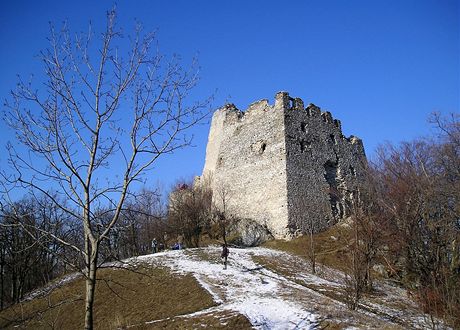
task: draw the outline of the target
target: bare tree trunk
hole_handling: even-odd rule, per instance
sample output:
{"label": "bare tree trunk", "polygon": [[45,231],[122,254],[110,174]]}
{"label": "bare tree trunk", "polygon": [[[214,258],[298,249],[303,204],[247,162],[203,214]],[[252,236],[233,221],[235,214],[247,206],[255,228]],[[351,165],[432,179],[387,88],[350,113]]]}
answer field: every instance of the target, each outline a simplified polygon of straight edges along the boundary
{"label": "bare tree trunk", "polygon": [[373,290],[373,283],[371,271],[371,264],[370,259],[369,257],[366,263],[366,279],[365,277],[366,290],[369,292]]}
{"label": "bare tree trunk", "polygon": [[134,222],[133,221],[131,224],[131,234],[132,240],[131,245],[132,255],[138,255],[141,253],[138,244],[137,239],[136,239],[138,236],[135,226]]}
{"label": "bare tree trunk", "polygon": [[1,255],[2,259],[0,261],[0,310],[3,310],[4,304],[4,255],[2,250]]}
{"label": "bare tree trunk", "polygon": [[313,275],[314,274],[316,274],[316,259],[314,243],[313,233],[313,229],[311,226],[310,231],[310,258],[312,270]]}
{"label": "bare tree trunk", "polygon": [[93,329],[93,310],[95,291],[96,283],[97,261],[97,257],[98,255],[97,250],[97,246],[92,248],[91,254],[89,254],[88,259],[89,263],[87,265],[86,289],[85,308],[85,329],[89,330]]}
{"label": "bare tree trunk", "polygon": [[12,279],[12,285],[11,292],[12,302],[16,303],[20,301],[17,298],[17,281],[16,270],[16,266],[17,265],[13,264]]}

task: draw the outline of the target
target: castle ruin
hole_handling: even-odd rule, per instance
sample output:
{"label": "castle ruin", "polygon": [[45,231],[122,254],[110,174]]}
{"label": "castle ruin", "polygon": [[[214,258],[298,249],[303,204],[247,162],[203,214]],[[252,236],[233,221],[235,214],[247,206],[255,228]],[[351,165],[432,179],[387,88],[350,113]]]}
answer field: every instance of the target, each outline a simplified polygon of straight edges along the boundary
{"label": "castle ruin", "polygon": [[218,203],[216,192],[225,188],[227,209],[240,218],[251,219],[267,228],[275,238],[289,238],[312,229],[316,232],[322,230],[349,216],[367,163],[362,141],[354,136],[346,137],[342,134],[341,123],[328,112],[321,112],[320,108],[312,104],[305,107],[301,98],[291,98],[287,92],[278,92],[275,97],[275,105],[270,105],[266,99],[253,103],[244,113],[238,109],[231,103],[217,110],[213,115],[206,152],[206,160],[201,180],[209,177],[209,183],[214,193],[213,199]]}

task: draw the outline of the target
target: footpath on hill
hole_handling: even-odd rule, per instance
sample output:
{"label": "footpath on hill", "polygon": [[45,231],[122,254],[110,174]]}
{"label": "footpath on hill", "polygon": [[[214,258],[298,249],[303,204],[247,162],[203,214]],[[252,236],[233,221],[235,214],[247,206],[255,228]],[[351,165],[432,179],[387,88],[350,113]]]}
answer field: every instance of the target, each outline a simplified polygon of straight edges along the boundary
{"label": "footpath on hill", "polygon": [[[265,248],[231,249],[228,268],[224,269],[220,256],[221,249],[217,247],[202,248],[163,252],[131,259],[131,261],[170,268],[174,272],[181,274],[192,274],[204,289],[208,291],[216,302],[216,306],[192,314],[179,316],[192,318],[204,314],[220,313],[224,311],[238,312],[246,317],[255,329],[312,329],[338,325],[341,328],[354,328],[425,329],[428,325],[429,319],[418,311],[414,302],[407,297],[405,291],[387,284],[379,283],[375,294],[362,300],[357,311],[350,311],[344,303],[345,277],[343,273],[321,266],[317,275],[310,274],[307,260],[286,253]],[[151,320],[150,325],[165,320]]]}

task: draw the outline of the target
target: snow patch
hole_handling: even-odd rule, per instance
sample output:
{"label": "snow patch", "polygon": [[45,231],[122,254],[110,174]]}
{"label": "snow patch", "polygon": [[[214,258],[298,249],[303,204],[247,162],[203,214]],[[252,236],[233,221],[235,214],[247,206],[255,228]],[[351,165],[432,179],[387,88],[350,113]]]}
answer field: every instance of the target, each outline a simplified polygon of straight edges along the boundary
{"label": "snow patch", "polygon": [[168,257],[164,258],[165,254],[161,255],[157,254],[137,258],[141,261],[154,262],[168,267],[180,274],[192,273],[203,288],[211,294],[216,303],[220,304],[218,310],[227,310],[236,311],[246,316],[254,327],[261,329],[311,329],[317,325],[317,318],[315,314],[296,301],[295,297],[286,293],[292,285],[299,286],[270,271],[261,267],[252,260],[251,254],[272,254],[271,250],[245,249],[231,249],[227,269],[224,269],[219,256],[221,248],[215,247],[200,250],[213,260],[205,260],[187,251],[173,251],[177,254],[175,258]]}

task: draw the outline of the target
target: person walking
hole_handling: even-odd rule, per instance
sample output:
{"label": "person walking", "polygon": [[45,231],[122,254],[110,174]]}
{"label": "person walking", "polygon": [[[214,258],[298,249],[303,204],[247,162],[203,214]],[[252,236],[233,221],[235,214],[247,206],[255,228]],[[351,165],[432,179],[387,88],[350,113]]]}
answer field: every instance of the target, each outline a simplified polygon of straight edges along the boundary
{"label": "person walking", "polygon": [[221,258],[223,259],[224,265],[224,269],[227,269],[227,261],[229,253],[229,248],[228,250],[227,244],[222,244],[222,251]]}
{"label": "person walking", "polygon": [[151,245],[152,247],[152,253],[156,253],[157,251],[157,246],[158,244],[156,239],[155,237],[152,241]]}

